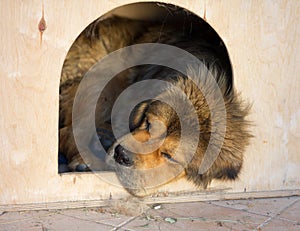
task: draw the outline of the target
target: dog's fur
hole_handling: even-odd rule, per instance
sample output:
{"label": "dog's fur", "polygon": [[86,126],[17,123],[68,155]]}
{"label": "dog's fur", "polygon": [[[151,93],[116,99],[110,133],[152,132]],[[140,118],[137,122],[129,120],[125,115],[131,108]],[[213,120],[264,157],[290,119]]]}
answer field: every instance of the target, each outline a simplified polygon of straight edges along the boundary
{"label": "dog's fur", "polygon": [[[150,139],[159,139],[154,130],[159,127],[163,127],[166,135],[159,148],[146,154],[132,152],[127,149],[133,145],[127,133],[117,141],[110,137],[106,147],[110,149],[106,161],[114,166],[121,182],[132,194],[141,196],[148,193],[147,187],[154,187],[184,176],[199,186],[206,188],[212,179],[235,180],[241,169],[243,161],[243,154],[251,136],[248,130],[248,123],[245,119],[250,109],[243,104],[233,86],[232,75],[229,61],[226,57],[226,50],[221,40],[217,40],[212,36],[213,32],[201,22],[197,24],[193,19],[190,23],[194,23],[192,27],[184,28],[180,25],[155,23],[130,20],[116,17],[103,20],[97,20],[86,29],[75,42],[68,54],[63,67],[60,94],[60,153],[64,153],[69,161],[69,168],[74,171],[78,166],[82,166],[84,162],[78,152],[72,134],[72,107],[77,88],[84,73],[99,59],[113,51],[131,44],[140,43],[158,42],[176,46],[189,52],[203,62],[204,66],[190,67],[188,76],[166,67],[150,65],[146,65],[132,68],[121,73],[108,84],[102,93],[98,102],[96,112],[96,128],[103,131],[99,136],[110,134],[110,115],[113,104],[118,95],[130,84],[147,79],[159,79],[168,81],[185,93],[195,110],[200,128],[200,134],[195,153],[187,158],[189,148],[194,137],[185,139],[184,150],[177,150],[181,136],[181,124],[177,112],[169,105],[157,99],[161,97],[174,97],[171,90],[167,88],[155,99],[145,101],[136,106],[130,117],[130,128],[132,136],[141,143],[146,142]],[[212,113],[217,121],[220,117],[225,116],[226,128],[223,145],[213,144],[221,149],[219,154],[208,170],[199,174],[199,169],[211,137],[217,130],[212,131]],[[208,77],[212,74],[218,85],[224,100],[226,115],[222,114],[217,105],[218,99],[214,99],[216,89],[212,87]],[[213,105],[209,105],[203,93],[188,77],[195,77],[213,98]],[[184,118],[180,118],[189,126],[194,127],[189,111],[185,111]],[[108,165],[93,166],[93,159],[86,168],[97,169],[106,169]],[[154,126],[158,120],[164,126]],[[151,171],[158,168],[160,171]]]}

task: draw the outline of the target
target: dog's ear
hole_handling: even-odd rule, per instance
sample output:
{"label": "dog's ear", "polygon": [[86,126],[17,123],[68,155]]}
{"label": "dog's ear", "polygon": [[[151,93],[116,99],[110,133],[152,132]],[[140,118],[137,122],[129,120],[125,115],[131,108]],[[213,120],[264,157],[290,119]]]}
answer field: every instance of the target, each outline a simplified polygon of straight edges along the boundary
{"label": "dog's ear", "polygon": [[202,174],[199,174],[197,169],[193,164],[185,170],[186,172],[187,179],[192,181],[198,186],[202,186],[203,188],[207,188],[207,187],[211,182],[213,179],[226,180],[233,180],[237,179],[242,166],[242,160],[234,165],[222,166],[217,165],[219,164],[214,164],[208,171]]}
{"label": "dog's ear", "polygon": [[151,104],[152,100],[148,100],[140,103],[134,108],[130,115],[129,121],[129,125],[130,131],[132,131],[139,127],[142,123],[144,120],[146,116],[145,112],[146,112],[150,104]]}
{"label": "dog's ear", "polygon": [[216,172],[213,178],[224,180],[235,180],[237,178],[242,166],[242,161],[240,161],[240,162],[234,165],[227,166],[220,169]]}

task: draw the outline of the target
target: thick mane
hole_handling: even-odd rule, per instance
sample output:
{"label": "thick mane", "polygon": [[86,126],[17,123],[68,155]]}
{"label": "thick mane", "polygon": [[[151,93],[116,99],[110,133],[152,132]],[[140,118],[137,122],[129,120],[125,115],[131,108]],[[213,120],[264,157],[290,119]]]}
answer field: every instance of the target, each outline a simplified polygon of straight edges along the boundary
{"label": "thick mane", "polygon": [[[231,180],[236,178],[241,169],[243,161],[243,154],[247,145],[248,145],[252,136],[249,131],[250,122],[244,118],[249,114],[250,105],[242,101],[241,97],[231,85],[227,83],[228,79],[225,73],[220,73],[217,69],[212,66],[208,69],[205,65],[194,68],[190,67],[188,72],[189,78],[194,79],[196,83],[184,78],[179,83],[189,97],[198,111],[200,126],[202,121],[206,121],[206,126],[201,126],[202,129],[199,141],[199,153],[193,159],[186,169],[188,179],[192,180],[198,185],[206,187],[211,181],[214,178],[226,180],[227,179]],[[201,171],[201,164],[205,164],[206,172]],[[211,136],[218,137],[214,140],[211,140]],[[222,125],[227,129],[221,130]],[[208,142],[212,142],[210,148]],[[215,124],[215,128],[211,127]],[[208,148],[213,150],[206,150]],[[213,153],[219,151],[218,153]]]}

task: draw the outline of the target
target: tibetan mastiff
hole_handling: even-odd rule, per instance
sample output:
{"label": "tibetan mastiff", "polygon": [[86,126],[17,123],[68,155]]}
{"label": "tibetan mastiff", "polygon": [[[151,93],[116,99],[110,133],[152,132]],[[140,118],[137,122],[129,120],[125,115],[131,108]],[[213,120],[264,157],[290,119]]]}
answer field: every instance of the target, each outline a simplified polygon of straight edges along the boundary
{"label": "tibetan mastiff", "polygon": [[[251,136],[248,130],[249,124],[245,118],[248,114],[250,108],[240,98],[233,85],[231,66],[226,49],[222,41],[206,22],[196,17],[189,15],[182,20],[167,20],[155,22],[133,20],[115,16],[97,20],[87,27],[76,40],[70,49],[63,65],[60,90],[60,136],[59,155],[65,157],[70,171],[109,170],[114,169],[124,187],[131,193],[138,196],[142,196],[167,183],[181,177],[185,177],[196,185],[206,188],[213,179],[230,180],[236,179],[241,169],[243,162],[243,154]],[[74,98],[81,80],[87,71],[99,60],[114,51],[130,45],[144,43],[157,43],[170,45],[185,50],[199,59],[203,65],[191,65],[186,67],[187,72],[183,73],[168,67],[157,65],[141,65],[129,68],[116,75],[104,88],[98,100],[95,115],[95,123],[98,136],[90,138],[90,151],[95,154],[83,159],[83,153],[79,154],[72,133],[72,110]],[[116,138],[112,130],[113,122],[118,126],[118,121],[113,121],[111,115],[114,104],[120,94],[134,83],[152,79],[165,81],[171,84],[166,86],[152,98],[146,99],[136,104],[132,110],[128,120],[128,132]],[[100,150],[94,143],[100,141],[105,150]],[[154,89],[143,86],[146,95]],[[179,60],[183,57],[173,57],[174,60]],[[131,97],[135,98],[135,92],[131,92]],[[125,100],[122,107],[126,107]],[[129,61],[131,57],[125,57]]]}

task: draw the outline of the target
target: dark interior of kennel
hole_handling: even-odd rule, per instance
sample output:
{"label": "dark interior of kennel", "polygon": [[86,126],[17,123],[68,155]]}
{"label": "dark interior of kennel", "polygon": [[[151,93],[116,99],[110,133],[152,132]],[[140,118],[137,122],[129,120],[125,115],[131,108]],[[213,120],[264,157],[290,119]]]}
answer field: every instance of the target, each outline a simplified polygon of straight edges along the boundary
{"label": "dark interior of kennel", "polygon": [[[216,32],[204,19],[189,11],[180,7],[168,4],[154,2],[152,3],[137,3],[123,6],[119,7],[108,13],[100,17],[104,18],[110,15],[118,14],[119,11],[128,11],[132,8],[139,4],[143,9],[148,9],[152,12],[156,12],[153,17],[141,18],[144,20],[151,21],[151,23],[156,23],[160,25],[159,29],[163,31],[165,27],[169,24],[175,24],[177,29],[176,33],[182,33],[189,39],[197,39],[197,37],[205,38],[208,43],[212,46],[219,57],[222,57],[222,61],[226,67],[227,75],[230,79],[231,87],[233,86],[233,75],[230,61],[228,53],[226,47],[224,43],[220,37]],[[68,163],[66,157],[61,153],[59,153],[58,158],[58,170],[60,173],[69,171],[67,167],[66,167]],[[135,15],[127,15],[131,18],[135,18]],[[85,33],[89,26],[82,31],[82,33]],[[72,46],[76,46],[76,39]],[[112,134],[106,134],[110,136]]]}

